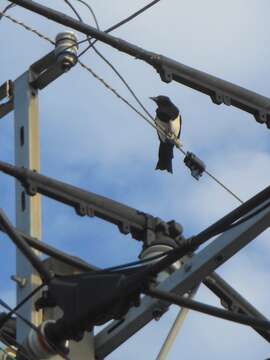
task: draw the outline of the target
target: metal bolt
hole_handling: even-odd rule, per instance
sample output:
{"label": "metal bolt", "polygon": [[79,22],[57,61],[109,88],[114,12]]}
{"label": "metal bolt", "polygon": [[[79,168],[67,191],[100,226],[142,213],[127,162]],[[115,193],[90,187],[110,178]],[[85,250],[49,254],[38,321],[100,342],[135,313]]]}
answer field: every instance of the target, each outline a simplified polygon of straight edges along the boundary
{"label": "metal bolt", "polygon": [[154,312],[152,313],[153,317],[156,321],[159,321],[163,313],[161,309],[158,308],[152,311]]}
{"label": "metal bolt", "polygon": [[25,287],[26,283],[27,283],[27,279],[16,275],[12,275],[11,277],[11,281],[12,280],[17,283],[17,285],[21,288]]}

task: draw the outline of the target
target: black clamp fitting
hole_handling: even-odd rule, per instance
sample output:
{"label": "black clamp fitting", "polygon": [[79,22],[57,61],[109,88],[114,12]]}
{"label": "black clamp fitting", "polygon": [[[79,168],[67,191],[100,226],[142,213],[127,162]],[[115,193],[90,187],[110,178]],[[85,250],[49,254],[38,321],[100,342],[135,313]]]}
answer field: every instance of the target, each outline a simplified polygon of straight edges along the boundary
{"label": "black clamp fitting", "polygon": [[186,157],[185,155],[184,161],[185,165],[191,170],[191,174],[197,181],[201,177],[206,168],[206,166],[203,161],[199,159],[196,155],[191,152],[187,152]]}

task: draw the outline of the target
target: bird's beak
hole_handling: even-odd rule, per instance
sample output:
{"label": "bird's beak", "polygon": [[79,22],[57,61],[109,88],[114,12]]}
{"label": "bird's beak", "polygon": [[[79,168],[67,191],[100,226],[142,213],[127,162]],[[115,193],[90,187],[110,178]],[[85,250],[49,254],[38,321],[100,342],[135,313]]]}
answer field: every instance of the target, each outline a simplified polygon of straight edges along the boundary
{"label": "bird's beak", "polygon": [[157,101],[157,98],[155,97],[148,97],[155,102]]}

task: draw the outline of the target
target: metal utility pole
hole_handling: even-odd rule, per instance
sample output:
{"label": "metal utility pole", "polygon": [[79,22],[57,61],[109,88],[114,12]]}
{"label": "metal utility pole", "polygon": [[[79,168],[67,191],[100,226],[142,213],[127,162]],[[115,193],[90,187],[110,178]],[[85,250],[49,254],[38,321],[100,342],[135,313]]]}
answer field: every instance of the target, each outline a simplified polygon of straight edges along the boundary
{"label": "metal utility pole", "polygon": [[[15,161],[16,165],[31,169],[36,171],[40,171],[40,155],[39,132],[38,95],[38,90],[33,87],[29,82],[29,72],[27,71],[14,82],[14,111]],[[26,234],[39,239],[41,238],[41,202],[40,195],[30,198],[22,187],[20,183],[16,180],[16,227]],[[16,259],[16,275],[15,279],[17,283],[17,304],[21,301],[41,283],[38,274],[33,270],[31,264],[21,253],[17,248]],[[35,298],[31,298],[20,310],[20,314],[36,325],[40,324],[42,320],[42,313],[34,310],[34,304]],[[18,318],[17,325],[17,338],[18,342],[22,342],[30,328]]]}
{"label": "metal utility pole", "polygon": [[[2,103],[0,109],[0,119],[14,109],[15,165],[38,172],[40,171],[40,146],[38,92],[67,71],[77,63],[77,40],[72,32],[59,33],[56,38],[54,50],[30,66],[28,70],[13,82],[9,80],[0,87],[0,99],[8,98],[7,103]],[[17,179],[15,183],[16,199],[16,228],[27,237],[32,238],[37,244],[41,237],[42,228],[41,219],[41,198],[39,194],[30,197]],[[39,275],[21,251],[17,247],[16,254],[16,275],[12,276],[17,285],[17,305],[42,282]],[[87,359],[94,359],[93,348],[93,337],[89,332],[80,343],[70,342],[70,353],[74,358]],[[35,295],[21,307],[18,312],[22,317],[38,326],[48,318],[48,314],[35,310],[34,304],[36,300]],[[29,326],[17,317],[16,322],[16,337],[19,344],[23,343],[30,330]],[[58,356],[53,356],[53,360],[62,359]],[[63,263],[58,263],[58,270],[62,265],[64,269]],[[34,250],[38,256],[39,250]],[[66,257],[60,253],[60,257]]]}

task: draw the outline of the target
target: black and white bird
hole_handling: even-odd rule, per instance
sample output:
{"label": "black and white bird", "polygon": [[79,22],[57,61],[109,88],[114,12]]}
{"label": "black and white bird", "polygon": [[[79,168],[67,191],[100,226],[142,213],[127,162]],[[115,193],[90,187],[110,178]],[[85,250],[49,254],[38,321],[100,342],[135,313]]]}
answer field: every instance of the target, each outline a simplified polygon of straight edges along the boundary
{"label": "black and white bird", "polygon": [[[172,102],[169,97],[165,96],[158,96],[156,97],[150,97],[157,105],[155,123],[157,127],[162,129],[171,137],[175,137],[178,139],[180,138],[181,126],[182,121],[181,116],[178,109]],[[156,170],[166,170],[171,173],[173,172],[172,165],[174,143],[169,139],[160,131],[157,129],[158,136],[160,141],[159,152],[159,159],[156,166]]]}

